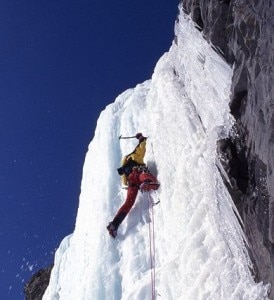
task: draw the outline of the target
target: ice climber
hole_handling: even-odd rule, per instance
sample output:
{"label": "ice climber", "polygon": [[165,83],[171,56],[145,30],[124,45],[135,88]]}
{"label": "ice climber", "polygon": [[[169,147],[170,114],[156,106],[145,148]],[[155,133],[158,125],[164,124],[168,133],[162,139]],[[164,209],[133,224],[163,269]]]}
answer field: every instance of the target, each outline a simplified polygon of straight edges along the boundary
{"label": "ice climber", "polygon": [[127,215],[134,204],[137,196],[138,190],[145,191],[156,190],[159,186],[156,177],[151,174],[148,169],[144,162],[144,158],[146,150],[146,139],[148,139],[141,134],[143,133],[137,133],[135,137],[140,141],[134,150],[134,151],[127,155],[123,157],[122,162],[122,166],[117,169],[119,175],[122,176],[122,183],[127,186],[127,195],[126,199],[124,203],[117,212],[113,220],[107,227],[110,235],[114,238],[116,237],[118,228],[119,226]]}

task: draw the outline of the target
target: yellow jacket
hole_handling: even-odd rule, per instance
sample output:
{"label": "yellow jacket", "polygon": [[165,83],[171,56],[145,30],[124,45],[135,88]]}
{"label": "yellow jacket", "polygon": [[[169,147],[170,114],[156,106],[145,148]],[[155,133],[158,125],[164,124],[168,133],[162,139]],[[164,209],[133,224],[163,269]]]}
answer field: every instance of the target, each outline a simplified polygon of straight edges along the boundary
{"label": "yellow jacket", "polygon": [[[139,143],[134,150],[134,151],[127,155],[123,157],[123,158],[121,162],[122,167],[125,167],[130,162],[140,165],[145,165],[144,160],[144,158],[146,150],[146,138],[141,142],[139,142]],[[127,185],[127,176],[128,175],[124,174],[122,176],[122,183],[125,185]]]}
{"label": "yellow jacket", "polygon": [[132,152],[124,157],[123,158],[121,162],[122,168],[130,159],[130,158],[139,164],[144,165],[144,158],[146,150],[146,139],[145,139],[137,145],[133,152]]}

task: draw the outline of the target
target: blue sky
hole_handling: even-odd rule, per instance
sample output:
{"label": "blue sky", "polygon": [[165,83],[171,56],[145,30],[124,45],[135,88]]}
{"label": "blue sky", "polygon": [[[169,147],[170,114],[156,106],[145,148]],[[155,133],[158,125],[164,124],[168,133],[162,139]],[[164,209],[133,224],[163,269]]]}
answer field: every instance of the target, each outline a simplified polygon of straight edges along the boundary
{"label": "blue sky", "polygon": [[92,138],[100,112],[122,92],[151,77],[155,64],[162,54],[169,49],[174,35],[173,29],[179,1],[157,0],[122,1],[69,0],[27,1],[3,0],[1,4],[0,17],[0,133],[1,145],[0,190],[1,202],[0,206],[1,220],[0,232],[1,246],[0,294],[2,299],[20,300],[24,298],[23,286],[33,273],[53,262],[54,252],[63,238],[73,231],[77,210],[83,164],[88,145]]}

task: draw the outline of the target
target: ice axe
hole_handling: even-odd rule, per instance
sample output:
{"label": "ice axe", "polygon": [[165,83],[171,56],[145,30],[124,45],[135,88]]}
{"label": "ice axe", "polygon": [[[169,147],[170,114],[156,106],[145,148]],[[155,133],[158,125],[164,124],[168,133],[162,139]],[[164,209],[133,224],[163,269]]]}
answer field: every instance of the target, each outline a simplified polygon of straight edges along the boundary
{"label": "ice axe", "polygon": [[127,139],[136,138],[136,136],[124,137],[121,135],[120,134],[119,139]]}

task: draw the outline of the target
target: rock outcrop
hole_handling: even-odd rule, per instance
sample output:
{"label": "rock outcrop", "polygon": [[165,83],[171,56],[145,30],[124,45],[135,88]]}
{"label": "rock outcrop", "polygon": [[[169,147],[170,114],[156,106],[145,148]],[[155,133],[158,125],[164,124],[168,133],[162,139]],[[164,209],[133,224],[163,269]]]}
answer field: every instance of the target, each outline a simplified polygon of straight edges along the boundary
{"label": "rock outcrop", "polygon": [[234,69],[232,84],[230,109],[236,121],[234,130],[231,134],[231,138],[220,143],[219,148],[224,166],[229,176],[230,181],[227,185],[243,220],[245,232],[249,243],[250,255],[254,264],[254,274],[258,281],[270,282],[273,286],[269,297],[274,300],[274,164],[274,53],[274,3],[270,0],[182,0],[183,7],[186,13],[190,15],[197,24],[207,40],[211,42],[219,52]]}
{"label": "rock outcrop", "polygon": [[47,268],[43,269],[41,269],[36,273],[33,275],[29,282],[25,285],[24,289],[25,295],[25,300],[41,300],[46,289],[49,283],[51,271],[53,267],[53,265]]}

